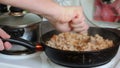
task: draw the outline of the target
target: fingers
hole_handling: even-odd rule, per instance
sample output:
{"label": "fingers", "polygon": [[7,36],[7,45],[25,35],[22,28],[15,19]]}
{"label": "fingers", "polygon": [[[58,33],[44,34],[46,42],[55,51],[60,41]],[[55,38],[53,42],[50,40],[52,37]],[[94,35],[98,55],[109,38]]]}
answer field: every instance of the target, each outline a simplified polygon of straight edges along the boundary
{"label": "fingers", "polygon": [[0,28],[0,37],[4,38],[5,39],[10,38],[10,34],[9,36],[5,31]]}
{"label": "fingers", "polygon": [[0,51],[4,50],[4,49],[8,50],[12,47],[11,43],[7,42],[4,42],[4,44],[0,38]]}
{"label": "fingers", "polygon": [[73,20],[71,24],[72,27],[76,27],[77,29],[77,27],[81,28],[84,27],[85,24],[84,19],[84,18],[81,19],[77,18]]}
{"label": "fingers", "polygon": [[7,51],[8,50],[12,47],[11,43],[7,42],[4,43],[4,47]]}
{"label": "fingers", "polygon": [[89,27],[88,25],[84,24],[84,26],[82,26],[79,24],[80,26],[77,27],[73,27],[73,31],[75,32],[82,33],[88,32],[87,31]]}
{"label": "fingers", "polygon": [[85,19],[83,15],[82,17],[78,17],[73,19],[71,24],[72,30],[72,31],[80,33],[88,32],[87,31],[89,27],[85,22]]}
{"label": "fingers", "polygon": [[87,25],[85,25],[82,29],[77,32],[79,33],[88,33],[89,26]]}
{"label": "fingers", "polygon": [[0,38],[0,50],[4,50],[4,46],[2,40]]}
{"label": "fingers", "polygon": [[[6,49],[7,49],[7,50],[11,48],[12,45],[8,42],[4,42],[3,44],[3,42],[0,38],[0,51]],[[6,39],[10,38],[10,34],[9,36],[5,31],[0,28],[0,36],[1,38]]]}

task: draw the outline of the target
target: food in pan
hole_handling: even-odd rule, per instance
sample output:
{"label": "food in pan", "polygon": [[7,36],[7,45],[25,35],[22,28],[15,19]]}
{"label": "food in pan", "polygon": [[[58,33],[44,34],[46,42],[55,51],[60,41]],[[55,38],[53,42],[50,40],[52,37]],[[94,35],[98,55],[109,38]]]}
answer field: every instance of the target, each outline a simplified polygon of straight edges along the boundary
{"label": "food in pan", "polygon": [[81,34],[70,32],[64,32],[66,33],[61,33],[57,35],[53,35],[51,39],[45,43],[47,44],[47,45],[51,47],[63,50],[76,51],[94,51],[103,49],[108,48],[113,46],[113,41],[108,39],[104,39],[103,37],[98,34],[97,34],[94,36],[90,36],[86,34]]}

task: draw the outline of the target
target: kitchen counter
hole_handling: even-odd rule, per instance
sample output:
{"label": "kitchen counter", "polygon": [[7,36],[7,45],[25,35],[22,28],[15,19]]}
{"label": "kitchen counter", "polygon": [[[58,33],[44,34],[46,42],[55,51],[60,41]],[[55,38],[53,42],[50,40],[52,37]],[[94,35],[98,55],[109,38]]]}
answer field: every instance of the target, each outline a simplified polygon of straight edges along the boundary
{"label": "kitchen counter", "polygon": [[[56,64],[52,62],[51,63],[51,59],[50,61],[49,59],[44,52],[45,51],[39,52],[33,54],[27,55],[22,54],[24,55],[16,55],[10,56],[12,55],[6,55],[0,54],[0,68],[66,68],[68,67],[61,66]],[[120,56],[119,58],[120,54],[120,47],[119,50],[116,56],[108,63],[104,65],[97,67],[94,68],[120,68],[120,63],[117,62],[120,62]],[[43,34],[54,29],[51,24],[50,24],[47,22],[42,22],[42,34]]]}

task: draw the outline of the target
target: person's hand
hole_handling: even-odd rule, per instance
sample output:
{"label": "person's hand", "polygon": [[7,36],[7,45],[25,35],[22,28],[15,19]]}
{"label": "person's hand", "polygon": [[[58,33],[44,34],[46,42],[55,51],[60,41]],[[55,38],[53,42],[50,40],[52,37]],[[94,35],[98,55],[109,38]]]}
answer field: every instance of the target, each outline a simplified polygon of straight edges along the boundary
{"label": "person's hand", "polygon": [[[9,49],[10,49],[12,45],[8,42],[6,41],[7,42],[3,42],[0,38],[0,50]],[[0,36],[1,38],[6,39],[10,38],[10,34],[9,36],[5,31],[0,28]]]}
{"label": "person's hand", "polygon": [[87,23],[86,24],[85,19],[82,8],[80,7],[73,7],[77,10],[74,10],[74,14],[75,12],[74,16],[75,15],[70,23],[70,25],[72,29],[72,31],[80,33],[86,33],[89,27]]}
{"label": "person's hand", "polygon": [[70,31],[79,32],[77,33],[81,32],[79,33],[84,32],[86,32],[88,28],[88,26],[86,22],[85,23],[85,18],[83,14],[83,11],[81,7],[63,7],[62,9],[60,8],[61,9],[57,8],[59,9],[55,11],[57,12],[50,12],[54,14],[53,15],[46,17],[56,28],[58,30],[63,32]]}

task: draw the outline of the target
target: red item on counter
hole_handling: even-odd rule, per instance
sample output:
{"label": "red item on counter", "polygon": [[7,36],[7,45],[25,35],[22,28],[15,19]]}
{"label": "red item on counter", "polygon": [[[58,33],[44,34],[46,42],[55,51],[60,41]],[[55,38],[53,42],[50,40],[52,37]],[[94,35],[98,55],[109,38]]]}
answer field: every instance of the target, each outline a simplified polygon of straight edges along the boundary
{"label": "red item on counter", "polygon": [[100,21],[102,20],[101,15],[102,9],[101,11],[102,7],[102,4],[100,0],[97,0],[95,3],[96,7],[95,5],[95,10],[96,12],[94,14],[94,19]]}
{"label": "red item on counter", "polygon": [[116,1],[110,4],[103,3],[102,0],[95,0],[95,9],[94,16],[94,20],[100,21],[111,22],[113,23],[118,22],[120,21],[120,0],[114,0]]}
{"label": "red item on counter", "polygon": [[117,17],[116,14],[110,6],[106,4],[103,4],[104,7],[100,10],[103,11],[101,13],[102,21],[111,22],[115,22]]}
{"label": "red item on counter", "polygon": [[115,8],[116,11],[118,15],[116,16],[120,16],[120,0],[114,0],[116,1],[112,3],[111,6],[111,7]]}

